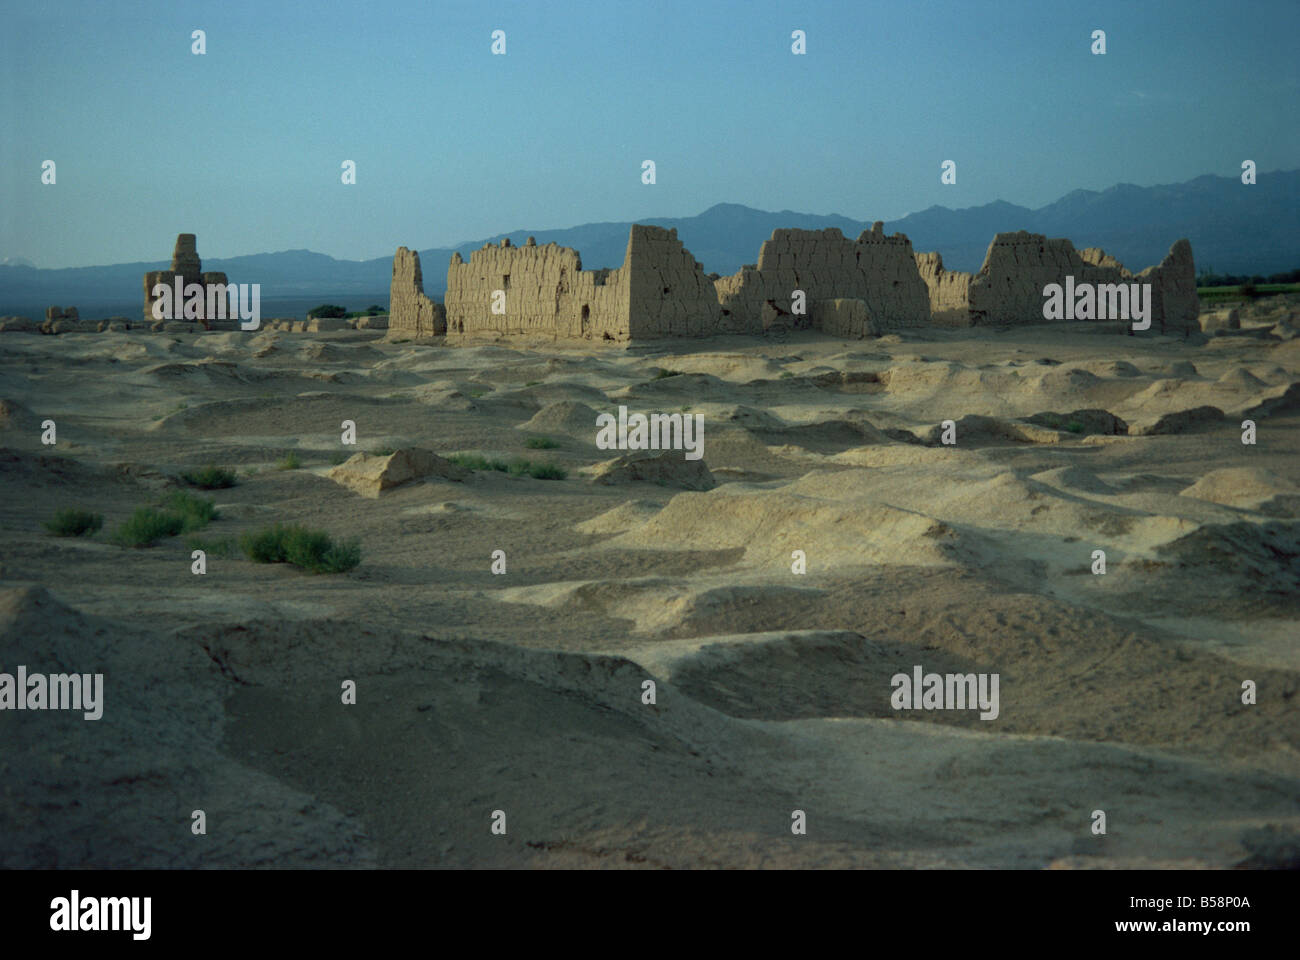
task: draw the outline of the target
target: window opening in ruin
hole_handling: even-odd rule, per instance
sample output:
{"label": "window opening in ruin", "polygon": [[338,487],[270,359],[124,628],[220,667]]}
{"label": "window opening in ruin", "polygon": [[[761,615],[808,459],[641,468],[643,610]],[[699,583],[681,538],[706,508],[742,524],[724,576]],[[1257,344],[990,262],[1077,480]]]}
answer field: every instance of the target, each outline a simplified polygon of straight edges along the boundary
{"label": "window opening in ruin", "polygon": [[503,289],[509,289],[510,281],[510,274],[503,274]]}

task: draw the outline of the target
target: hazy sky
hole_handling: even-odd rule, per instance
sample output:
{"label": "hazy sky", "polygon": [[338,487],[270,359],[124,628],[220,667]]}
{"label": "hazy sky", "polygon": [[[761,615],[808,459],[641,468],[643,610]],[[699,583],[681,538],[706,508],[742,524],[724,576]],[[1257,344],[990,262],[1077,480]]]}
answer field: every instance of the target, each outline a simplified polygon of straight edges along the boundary
{"label": "hazy sky", "polygon": [[[597,0],[593,2],[210,2],[131,3],[0,0],[0,256],[23,256],[46,268],[168,258],[177,232],[195,232],[205,259],[305,247],[349,260],[391,255],[395,247],[448,245],[508,230],[557,228],[593,221],[693,215],[718,202],[888,220],[936,204],[957,208],[1003,199],[1034,208],[1075,189],[1178,182],[1206,173],[1235,176],[1246,158],[1265,171],[1300,167],[1299,1],[1193,0],[1066,3],[1053,0],[847,0],[825,3]],[[1106,30],[1107,55],[1090,54],[1092,30]],[[940,185],[940,164],[956,161],[957,185]],[[357,184],[341,184],[342,161],[357,162]],[[807,54],[791,54],[793,30],[806,30]],[[206,30],[206,55],[190,53],[194,29]],[[506,31],[506,55],[490,53],[494,29]],[[40,183],[44,160],[56,161],[57,184]],[[645,159],[658,165],[655,185],[640,182]]]}

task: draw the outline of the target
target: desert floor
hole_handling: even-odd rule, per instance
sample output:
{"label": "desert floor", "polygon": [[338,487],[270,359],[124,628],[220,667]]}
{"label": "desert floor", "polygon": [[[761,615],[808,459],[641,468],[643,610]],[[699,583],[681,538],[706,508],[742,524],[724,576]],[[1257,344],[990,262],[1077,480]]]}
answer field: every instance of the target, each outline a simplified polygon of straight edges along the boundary
{"label": "desert floor", "polygon": [[[1300,350],[1294,302],[1260,303],[1236,332],[1211,338],[1127,337],[1100,323],[913,332],[848,343],[809,333],[611,348],[544,343],[460,346],[387,341],[377,332],[0,335],[0,671],[104,673],[104,718],[54,711],[0,712],[0,866],[329,867],[1230,867],[1300,863]],[[109,541],[129,513],[184,487],[178,474],[211,463],[238,470],[239,485],[210,493],[222,515],[201,536],[215,543],[279,521],[361,540],[363,561],[348,574],[319,575],[214,552],[198,576],[183,537],[132,550]],[[619,454],[595,448],[596,412],[701,412],[712,491],[641,482],[596,484],[589,468]],[[555,462],[569,470],[563,481],[478,471],[465,480],[421,479],[369,499],[326,475],[351,452],[411,447]],[[999,674],[1000,716],[986,721],[970,710],[893,711],[891,676],[927,671]],[[41,524],[65,506],[102,512],[106,527],[94,537],[54,538]],[[357,447],[341,445],[341,421],[356,421]],[[937,442],[941,421],[956,421],[957,444]],[[56,421],[57,444],[41,445],[43,420]],[[557,449],[527,449],[530,435],[558,440]],[[191,811],[202,809],[208,833],[192,834]],[[794,810],[805,811],[807,835],[791,833]],[[1242,444],[1244,419],[1257,423],[1257,443]],[[506,574],[491,573],[493,550],[506,552]],[[1093,550],[1105,550],[1106,574],[1093,574]],[[656,703],[642,703],[644,680],[656,680]],[[1258,702],[1243,705],[1243,680],[1255,683]],[[341,702],[345,680],[356,682],[357,703]],[[1106,813],[1106,835],[1093,834],[1094,810]],[[793,551],[806,554],[806,574],[792,573]],[[292,450],[302,467],[275,469]]]}

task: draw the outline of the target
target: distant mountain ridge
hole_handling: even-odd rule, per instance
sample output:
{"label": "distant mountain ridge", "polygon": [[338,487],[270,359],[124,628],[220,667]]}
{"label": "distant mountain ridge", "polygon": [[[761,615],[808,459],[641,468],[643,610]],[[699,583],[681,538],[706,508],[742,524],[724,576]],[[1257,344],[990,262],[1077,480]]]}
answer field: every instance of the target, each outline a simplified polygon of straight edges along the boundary
{"label": "distant mountain ridge", "polygon": [[[1143,187],[1123,183],[1102,191],[1076,190],[1041,208],[1031,209],[1002,201],[956,210],[937,205],[884,225],[887,233],[906,232],[917,252],[939,250],[948,268],[976,272],[995,233],[1022,230],[1069,238],[1077,248],[1102,247],[1135,272],[1160,261],[1177,238],[1190,239],[1199,271],[1265,275],[1300,267],[1300,170],[1259,174],[1258,184],[1247,186],[1234,177],[1202,176],[1183,183]],[[322,300],[355,297],[374,299],[389,289],[392,256],[363,261],[340,260],[305,249],[203,260],[205,270],[226,272],[233,282],[260,282],[263,298],[320,295]],[[850,239],[872,224],[841,216],[756,210],[739,204],[720,203],[693,217],[636,220],[678,230],[679,238],[708,271],[728,274],[757,259],[760,246],[776,227],[823,229],[836,226]],[[31,304],[83,304],[140,302],[143,273],[168,268],[168,260],[51,270],[0,264],[0,315]],[[632,221],[586,224],[558,230],[516,230],[452,247],[420,249],[426,292],[437,298],[445,292],[445,270],[453,251],[467,258],[485,242],[523,244],[528,236],[578,249],[585,268],[621,266]],[[159,247],[170,249],[175,236],[159,237]],[[417,238],[394,237],[394,249]]]}

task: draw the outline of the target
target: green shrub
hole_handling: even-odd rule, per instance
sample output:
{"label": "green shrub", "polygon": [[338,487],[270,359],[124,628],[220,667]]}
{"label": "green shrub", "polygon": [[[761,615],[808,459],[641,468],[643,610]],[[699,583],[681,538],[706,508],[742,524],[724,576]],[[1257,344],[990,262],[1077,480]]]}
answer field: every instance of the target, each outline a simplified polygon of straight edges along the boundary
{"label": "green shrub", "polygon": [[203,550],[208,556],[227,557],[230,553],[234,545],[234,539],[229,537],[221,538],[204,538],[196,536],[186,537],[185,543],[188,550]]}
{"label": "green shrub", "polygon": [[151,507],[140,507],[114,532],[112,540],[123,546],[137,547],[147,547],[164,538],[178,535],[185,529],[186,519],[179,514],[168,511],[161,511]]}
{"label": "green shrub", "polygon": [[207,490],[233,487],[237,482],[236,474],[232,471],[209,464],[200,470],[180,474],[183,481],[192,486]]}
{"label": "green shrub", "polygon": [[280,461],[276,465],[276,469],[281,470],[295,470],[300,468],[301,464],[301,460],[297,452],[291,451]]}
{"label": "green shrub", "polygon": [[780,379],[786,379],[793,378],[794,374],[790,371],[783,371],[780,375]]}
{"label": "green shrub", "polygon": [[218,516],[214,502],[194,495],[186,491],[175,491],[169,499],[167,505],[172,513],[179,515],[184,521],[183,533],[192,533],[202,529]]}
{"label": "green shrub", "polygon": [[310,310],[307,315],[308,319],[314,318],[343,318],[347,316],[347,312],[345,308],[341,306],[329,304],[323,304]]}
{"label": "green shrub", "polygon": [[528,476],[538,479],[567,479],[567,471],[556,465],[530,461],[521,457],[515,457],[508,462],[493,458],[489,459],[479,454],[455,453],[446,458],[457,465],[473,470],[505,472],[512,476]]}
{"label": "green shrub", "polygon": [[381,447],[367,451],[373,456],[389,456],[395,453],[396,449],[392,447]]}
{"label": "green shrub", "polygon": [[359,564],[361,557],[360,542],[356,539],[335,543],[329,535],[322,531],[313,531],[297,525],[283,526],[277,524],[270,528],[244,534],[240,539],[240,547],[250,560],[257,563],[289,563],[314,574],[347,572]]}
{"label": "green shrub", "polygon": [[555,464],[537,463],[531,465],[528,472],[531,477],[535,479],[546,480],[563,480],[567,478],[567,471],[563,468]]}
{"label": "green shrub", "polygon": [[1084,425],[1078,421],[1072,421],[1067,424],[1066,428],[1069,432],[1076,433],[1082,433],[1084,429]]}
{"label": "green shrub", "polygon": [[557,448],[561,445],[556,441],[548,437],[540,436],[542,437],[532,437],[528,438],[525,444],[527,448],[534,449],[552,449]]}
{"label": "green shrub", "polygon": [[682,371],[667,369],[669,368],[658,368],[657,372],[652,379],[657,380],[681,375]]}
{"label": "green shrub", "polygon": [[538,380],[534,380],[532,381],[528,381],[525,385],[525,387],[530,387],[539,385],[543,382]]}
{"label": "green shrub", "polygon": [[44,524],[45,528],[55,535],[60,537],[81,536],[95,533],[103,527],[103,519],[101,515],[72,508],[58,510],[51,519]]}
{"label": "green shrub", "polygon": [[255,563],[270,563],[287,562],[284,550],[285,529],[277,525],[270,528],[242,534],[239,539],[239,546],[246,556]]}
{"label": "green shrub", "polygon": [[489,470],[505,472],[509,469],[508,465],[503,461],[496,459],[489,459],[479,454],[458,453],[450,455],[447,459],[456,464],[470,470],[489,471]]}
{"label": "green shrub", "polygon": [[508,473],[512,476],[527,476],[537,479],[556,479],[561,480],[567,478],[567,471],[554,464],[534,462],[521,458],[514,458],[508,465]]}

